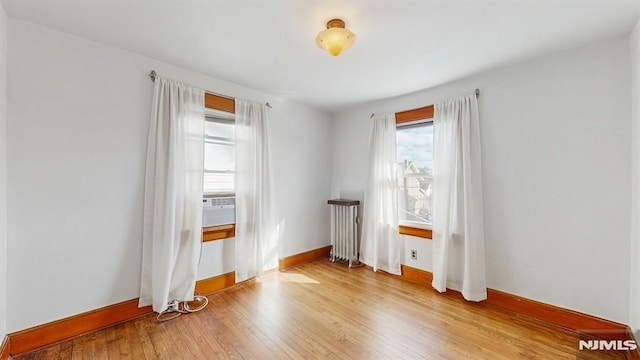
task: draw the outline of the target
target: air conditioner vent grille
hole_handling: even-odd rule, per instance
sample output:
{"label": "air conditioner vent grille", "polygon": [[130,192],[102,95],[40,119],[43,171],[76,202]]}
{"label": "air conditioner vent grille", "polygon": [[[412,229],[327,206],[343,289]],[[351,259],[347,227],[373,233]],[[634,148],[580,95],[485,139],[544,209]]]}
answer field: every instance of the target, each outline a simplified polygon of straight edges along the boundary
{"label": "air conditioner vent grille", "polygon": [[214,198],[203,198],[203,227],[231,224],[235,224],[235,197],[220,197]]}

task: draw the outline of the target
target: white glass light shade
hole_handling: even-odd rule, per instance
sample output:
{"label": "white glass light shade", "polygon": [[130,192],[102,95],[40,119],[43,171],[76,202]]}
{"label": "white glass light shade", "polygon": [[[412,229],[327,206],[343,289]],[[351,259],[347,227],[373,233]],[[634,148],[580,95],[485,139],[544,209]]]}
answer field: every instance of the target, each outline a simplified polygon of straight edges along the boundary
{"label": "white glass light shade", "polygon": [[332,19],[327,24],[327,29],[320,32],[317,36],[315,40],[318,47],[325,50],[334,56],[338,56],[343,51],[353,45],[356,35],[344,27],[344,21],[337,19]]}

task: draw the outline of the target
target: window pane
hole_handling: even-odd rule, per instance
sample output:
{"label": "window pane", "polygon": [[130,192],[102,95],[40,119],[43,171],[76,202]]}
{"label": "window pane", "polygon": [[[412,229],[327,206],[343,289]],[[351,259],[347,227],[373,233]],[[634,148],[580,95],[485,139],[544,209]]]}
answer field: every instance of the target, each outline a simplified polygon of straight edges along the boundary
{"label": "window pane", "polygon": [[397,139],[397,148],[399,192],[399,221],[432,224],[432,198],[433,188],[432,184],[433,164],[433,127],[431,122],[398,129],[396,133]]}
{"label": "window pane", "polygon": [[205,124],[204,165],[204,193],[211,194],[222,193],[229,194],[235,192],[234,185],[235,159],[235,125],[233,121],[208,118]]}
{"label": "window pane", "polygon": [[432,224],[432,178],[428,177],[406,177],[400,179],[399,194],[399,220],[424,223],[428,224]]}
{"label": "window pane", "polygon": [[225,138],[235,138],[235,128],[233,122],[221,120],[222,121],[205,121],[205,134],[208,135]]}
{"label": "window pane", "polygon": [[205,153],[204,157],[205,161],[204,168],[206,170],[220,170],[231,171],[235,170],[235,146],[232,144],[224,144],[205,142],[205,146],[204,149]]}
{"label": "window pane", "polygon": [[234,173],[204,173],[204,193],[235,193],[234,184]]}
{"label": "window pane", "polygon": [[432,175],[433,163],[433,127],[432,123],[425,123],[417,126],[412,126],[404,128],[398,128],[396,133],[397,141],[397,158],[400,164],[401,171]]}

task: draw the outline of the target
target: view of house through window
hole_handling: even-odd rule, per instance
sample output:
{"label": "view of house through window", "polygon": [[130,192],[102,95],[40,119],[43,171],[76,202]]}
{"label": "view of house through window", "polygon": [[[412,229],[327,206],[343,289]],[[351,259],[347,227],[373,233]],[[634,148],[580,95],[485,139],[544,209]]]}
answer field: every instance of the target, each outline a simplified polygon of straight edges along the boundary
{"label": "view of house through window", "polygon": [[399,220],[401,225],[414,226],[432,225],[433,163],[433,122],[421,122],[398,126],[396,132],[399,192],[398,197]]}

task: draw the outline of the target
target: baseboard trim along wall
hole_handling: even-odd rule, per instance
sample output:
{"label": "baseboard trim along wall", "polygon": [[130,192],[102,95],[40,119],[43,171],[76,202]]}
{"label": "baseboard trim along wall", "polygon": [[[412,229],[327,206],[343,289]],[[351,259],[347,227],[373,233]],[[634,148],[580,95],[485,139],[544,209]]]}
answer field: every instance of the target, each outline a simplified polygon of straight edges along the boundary
{"label": "baseboard trim along wall", "polygon": [[331,245],[319,248],[302,253],[297,254],[290,256],[284,258],[279,260],[279,270],[283,270],[300,265],[305,263],[309,263],[317,260],[325,258],[329,258],[332,246]]}
{"label": "baseboard trim along wall", "polygon": [[[575,333],[579,336],[607,340],[635,340],[628,326],[601,318],[529,299],[492,289],[487,289],[487,300],[476,305],[481,306],[493,306],[521,315],[533,318]],[[402,277],[407,280],[430,286],[433,279],[433,273],[401,264]],[[448,289],[448,291],[458,295],[457,291]]]}
{"label": "baseboard trim along wall", "polygon": [[212,293],[235,285],[235,271],[234,271],[216,276],[210,278],[204,279],[197,281],[196,286],[196,291],[203,295],[207,295]]}
{"label": "baseboard trim along wall", "polygon": [[[64,341],[132,320],[153,313],[150,306],[138,308],[138,298],[119,303],[34,327],[13,333],[8,335],[11,347],[7,346],[6,352],[12,355],[20,355]],[[235,285],[235,271],[210,278],[201,280],[196,283],[196,290],[202,294],[209,294]],[[0,357],[0,360],[6,359]]]}
{"label": "baseboard trim along wall", "polygon": [[[5,360],[11,355],[20,355],[40,349],[112,326],[126,322],[153,313],[151,306],[138,308],[138,298],[122,302],[23,330],[7,335],[0,349],[0,360]],[[234,271],[197,281],[195,290],[204,296],[236,285],[235,280],[235,273]],[[331,246],[327,246],[287,257],[279,261],[279,269],[282,270],[323,258],[329,258]]]}
{"label": "baseboard trim along wall", "polygon": [[10,355],[18,355],[51,345],[112,326],[152,313],[151,306],[138,308],[138,299],[133,299],[76,315],[9,334],[10,342]]}
{"label": "baseboard trim along wall", "polygon": [[[20,331],[6,335],[0,347],[0,360],[6,360],[11,355],[20,355],[26,353],[141,317],[152,313],[151,306],[138,308],[138,299],[133,299],[98,309]],[[476,305],[497,307],[517,314],[530,317],[575,333],[579,336],[608,340],[636,340],[628,326],[582,313],[543,303],[492,289],[488,289],[488,300]],[[291,256],[280,260],[280,271],[330,256],[331,245]],[[195,289],[202,294],[208,294],[235,286],[235,272],[231,272],[198,281]],[[402,279],[430,286],[433,278],[432,273],[402,264]],[[628,359],[640,359],[636,351],[626,353]],[[449,289],[448,293],[459,297],[456,291]]]}
{"label": "baseboard trim along wall", "polygon": [[0,346],[0,360],[6,360],[9,358],[10,348],[10,340],[9,335],[5,336]]}

